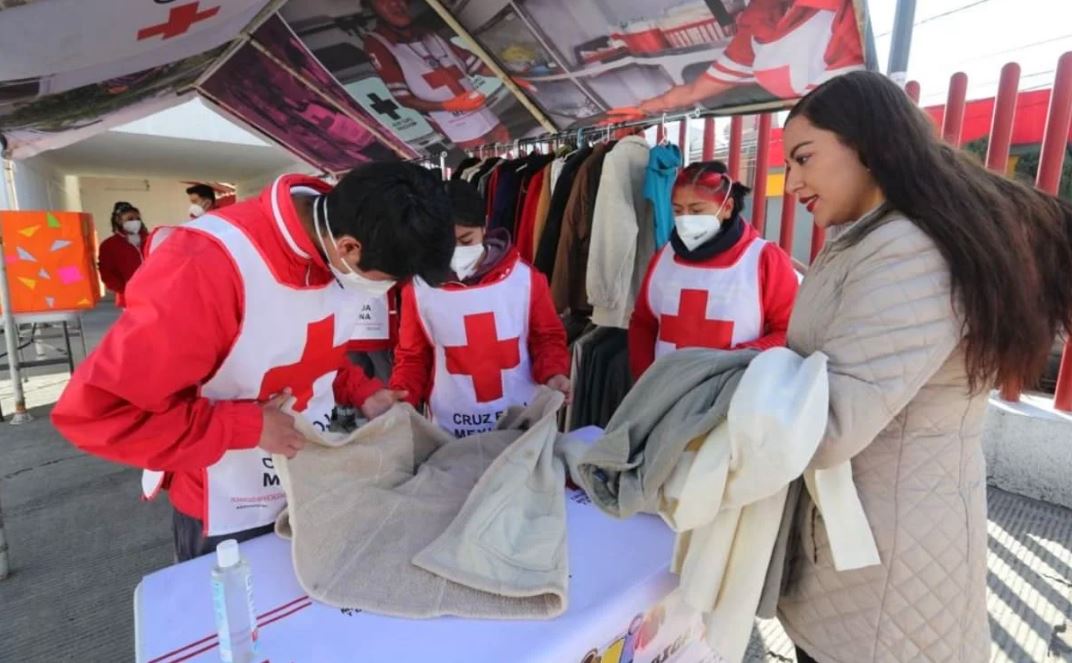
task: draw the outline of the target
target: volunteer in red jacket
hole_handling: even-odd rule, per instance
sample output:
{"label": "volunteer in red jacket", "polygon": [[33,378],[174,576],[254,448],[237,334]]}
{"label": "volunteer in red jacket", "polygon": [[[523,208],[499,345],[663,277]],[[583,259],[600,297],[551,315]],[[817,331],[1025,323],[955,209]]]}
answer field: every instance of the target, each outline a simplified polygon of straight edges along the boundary
{"label": "volunteer in red jacket", "polygon": [[113,235],[101,243],[99,250],[99,268],[101,278],[107,288],[115,293],[117,306],[122,309],[125,305],[125,292],[127,283],[142,264],[142,248],[147,235],[147,231],[141,219],[140,211],[129,203],[120,201],[115,203],[111,220]]}
{"label": "volunteer in red jacket", "polygon": [[497,418],[510,406],[527,404],[538,386],[544,384],[570,396],[569,358],[564,327],[556,314],[546,278],[522,260],[505,230],[485,232],[485,203],[469,182],[448,182],[457,242],[451,263],[455,278],[441,287],[433,287],[419,277],[403,289],[400,336],[390,388],[406,392],[412,405],[427,402],[434,421],[459,438],[493,429]]}
{"label": "volunteer in red jacket", "polygon": [[789,320],[798,287],[798,278],[788,255],[775,244],[765,241],[740,215],[748,188],[731,180],[723,163],[714,161],[691,164],[679,174],[672,194],[675,228],[669,243],[653,257],[639,294],[628,332],[631,371],[636,379],[658,358],[677,349],[699,347],[718,349],[766,349],[785,345]]}
{"label": "volunteer in red jacket", "polygon": [[210,552],[221,538],[245,539],[268,532],[286,500],[270,454],[293,457],[305,444],[282,405],[292,400],[293,410],[319,429],[327,427],[338,389],[366,407],[366,416],[377,416],[394,402],[393,395],[356,369],[346,368],[345,348],[360,315],[359,294],[385,292],[398,280],[416,273],[433,282],[447,274],[454,243],[447,196],[434,174],[413,164],[375,163],[357,167],[333,187],[312,177],[289,175],[279,178],[258,197],[211,212],[181,227],[164,229],[150,236],[147,261],[127,288],[127,309],[91,356],[78,369],[51,415],[56,428],[78,447],[106,459],[146,468],[145,485],[149,493],[166,486],[175,511],[173,525],[178,560]]}

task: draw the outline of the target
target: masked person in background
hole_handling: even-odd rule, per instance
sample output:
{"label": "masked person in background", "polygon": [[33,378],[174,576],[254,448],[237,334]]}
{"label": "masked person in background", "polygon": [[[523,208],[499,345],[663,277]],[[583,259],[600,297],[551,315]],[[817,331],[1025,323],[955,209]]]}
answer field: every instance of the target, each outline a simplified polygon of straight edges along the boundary
{"label": "masked person in background", "polygon": [[723,163],[711,161],[692,164],[679,173],[671,196],[676,226],[669,243],[653,257],[640,291],[628,331],[630,368],[636,379],[658,358],[677,349],[700,347],[716,349],[765,349],[785,345],[788,325],[799,282],[789,257],[780,247],[763,239],[741,215],[748,188],[731,180]]}
{"label": "masked person in background", "polygon": [[406,391],[412,405],[428,401],[433,421],[459,438],[493,429],[497,418],[509,407],[527,404],[538,385],[546,385],[570,396],[569,357],[565,330],[555,311],[546,278],[522,260],[505,230],[485,232],[485,203],[469,182],[448,182],[457,244],[451,262],[454,278],[437,289],[419,277],[403,288],[400,337],[390,384],[393,389]]}
{"label": "masked person in background", "polygon": [[435,175],[413,164],[371,163],[352,170],[335,187],[303,175],[284,175],[257,197],[207,214],[181,227],[158,230],[149,238],[146,263],[127,288],[127,308],[94,352],[77,370],[53,412],[53,424],[68,440],[91,454],[148,470],[142,483],[148,497],[167,487],[174,510],[173,527],[177,558],[183,560],[210,552],[223,537],[243,540],[268,532],[286,501],[271,455],[295,456],[306,442],[295,429],[294,415],[324,431],[337,400],[366,405],[364,415],[371,418],[387,410],[391,398],[370,409],[366,402],[384,387],[345,361],[346,346],[358,320],[363,293],[381,295],[397,281],[415,274],[435,284],[448,275],[454,240],[447,196]]}
{"label": "masked person in background", "polygon": [[115,293],[117,307],[125,308],[125,292],[127,284],[143,262],[142,248],[147,235],[147,231],[141,219],[140,211],[129,203],[120,201],[115,203],[111,219],[113,235],[101,243],[99,250],[99,268],[101,278],[107,288]]}
{"label": "masked person in background", "polygon": [[189,214],[190,218],[197,218],[211,211],[216,208],[216,191],[211,187],[204,184],[198,184],[185,189],[190,201]]}

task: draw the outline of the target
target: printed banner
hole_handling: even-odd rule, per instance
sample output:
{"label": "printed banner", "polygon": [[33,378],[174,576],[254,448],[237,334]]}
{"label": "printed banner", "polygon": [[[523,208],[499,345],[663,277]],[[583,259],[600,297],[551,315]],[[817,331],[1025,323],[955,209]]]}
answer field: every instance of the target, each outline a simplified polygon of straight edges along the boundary
{"label": "printed banner", "polygon": [[0,24],[0,42],[3,46],[3,56],[0,60],[0,83],[13,84],[24,99],[59,93],[94,83],[152,69],[212,50],[234,39],[267,4],[267,0],[69,0],[38,0],[6,10]]}
{"label": "printed banner", "polygon": [[[289,2],[282,11],[284,18],[323,64],[368,112],[421,152],[430,155],[453,150],[456,156],[462,151],[493,142],[503,143],[542,131],[536,121],[478,56],[424,2],[405,0],[367,0],[360,3],[328,0],[303,0]],[[379,79],[380,85],[364,83],[370,79]],[[423,122],[413,121],[413,115],[419,115]]]}
{"label": "printed banner", "polygon": [[770,105],[799,97],[829,77],[866,66],[858,12],[853,0],[619,0],[599,3],[570,0],[447,0],[446,5],[456,17],[560,128],[648,117],[699,106],[728,112],[745,106]]}
{"label": "printed banner", "polygon": [[303,82],[316,80],[316,74],[311,72],[319,65],[315,60],[307,60],[307,68],[293,74],[252,44],[246,44],[201,86],[200,90],[209,100],[302,157],[306,161],[334,174],[343,173],[364,162],[375,160],[397,160],[399,154],[379,141],[370,131],[340,111],[333,101]]}
{"label": "printed banner", "polygon": [[401,155],[411,158],[418,155],[405,142],[397,137],[387,128],[383,127],[379,119],[360,106],[314,56],[283,19],[275,15],[262,24],[253,35],[254,40],[268,51],[278,64],[294,72],[313,86],[314,91],[328,97],[334,106],[359,120],[361,124],[377,133],[377,139],[393,148]]}
{"label": "printed banner", "polygon": [[28,211],[0,211],[0,229],[14,313],[32,313],[79,310],[92,308],[99,301],[100,293],[95,256],[95,227],[90,214],[72,212]]}
{"label": "printed banner", "polygon": [[39,98],[17,99],[19,86],[0,83],[0,130],[8,144],[8,156],[15,159],[27,158],[43,151],[60,148],[109,129],[181,103],[192,97],[187,93],[198,78],[225,51],[226,45],[214,50],[178,61]]}

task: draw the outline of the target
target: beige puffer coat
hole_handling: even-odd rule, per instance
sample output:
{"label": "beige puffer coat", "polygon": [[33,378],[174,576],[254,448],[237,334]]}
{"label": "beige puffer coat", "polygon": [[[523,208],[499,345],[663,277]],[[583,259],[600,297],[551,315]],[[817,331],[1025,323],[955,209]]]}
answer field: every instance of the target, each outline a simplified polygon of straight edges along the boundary
{"label": "beige puffer coat", "polygon": [[979,440],[988,398],[969,392],[958,317],[954,310],[948,266],[930,237],[898,213],[879,213],[863,219],[828,243],[803,282],[788,333],[788,346],[805,357],[820,350],[829,356],[830,408],[828,427],[813,465],[828,468],[851,458],[854,479],[880,553],[882,565],[840,573],[834,569],[822,519],[809,499],[804,499],[796,516],[799,533],[790,570],[791,586],[779,602],[779,616],[793,641],[820,662],[917,661],[986,662],[990,643],[986,606],[987,530],[985,468]]}

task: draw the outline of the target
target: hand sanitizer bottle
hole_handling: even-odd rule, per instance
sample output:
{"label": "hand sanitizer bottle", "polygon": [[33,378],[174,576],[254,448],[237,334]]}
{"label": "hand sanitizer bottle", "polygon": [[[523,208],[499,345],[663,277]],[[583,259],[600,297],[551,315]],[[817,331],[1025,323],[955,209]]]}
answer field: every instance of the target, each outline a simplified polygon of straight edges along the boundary
{"label": "hand sanitizer bottle", "polygon": [[256,659],[258,634],[252,594],[252,579],[248,563],[241,558],[237,541],[229,538],[218,545],[216,551],[217,563],[212,572],[212,588],[215,616],[218,633],[220,659],[224,663],[254,663]]}

